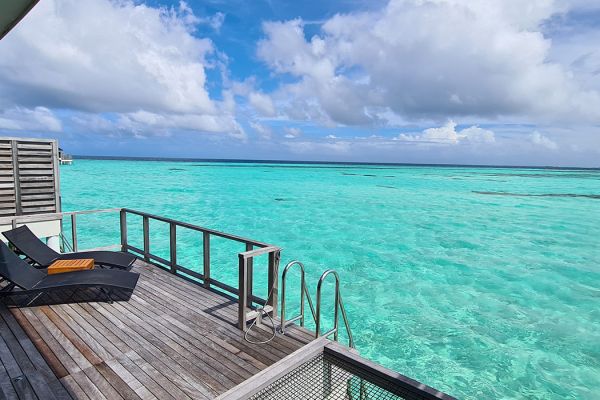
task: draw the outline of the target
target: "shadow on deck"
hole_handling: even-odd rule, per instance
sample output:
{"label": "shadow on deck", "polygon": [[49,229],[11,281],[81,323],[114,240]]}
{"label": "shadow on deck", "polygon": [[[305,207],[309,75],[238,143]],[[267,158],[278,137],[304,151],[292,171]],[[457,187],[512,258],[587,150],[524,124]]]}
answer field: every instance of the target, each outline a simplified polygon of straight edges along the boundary
{"label": "shadow on deck", "polygon": [[[0,370],[0,394],[7,398],[69,399],[211,399],[228,390],[293,352],[313,339],[309,332],[293,326],[285,336],[278,335],[271,343],[259,345],[247,343],[237,326],[238,316],[237,302],[175,276],[159,268],[138,261],[132,270],[141,274],[137,287],[129,301],[106,303],[95,292],[82,292],[70,304],[52,304],[60,301],[56,298],[45,299],[44,304],[23,308],[7,308],[0,305],[0,354],[3,366]],[[255,341],[268,339],[271,335],[270,327],[262,325],[249,336]]]}

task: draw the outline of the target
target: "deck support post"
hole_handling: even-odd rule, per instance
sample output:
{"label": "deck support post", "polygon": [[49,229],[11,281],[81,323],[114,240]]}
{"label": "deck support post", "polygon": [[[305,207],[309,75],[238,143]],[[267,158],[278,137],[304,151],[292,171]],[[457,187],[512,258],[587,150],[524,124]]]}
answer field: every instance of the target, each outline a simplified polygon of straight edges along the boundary
{"label": "deck support post", "polygon": [[127,221],[126,212],[123,208],[120,211],[120,230],[121,250],[122,252],[126,252],[128,251],[127,247],[128,243],[127,232]]}
{"label": "deck support post", "polygon": [[210,258],[210,234],[207,232],[203,232],[203,274],[204,278],[203,285],[205,288],[210,289]]}
{"label": "deck support post", "polygon": [[170,261],[171,273],[175,274],[177,271],[177,257],[176,244],[177,240],[176,233],[176,227],[175,223],[170,223]]}

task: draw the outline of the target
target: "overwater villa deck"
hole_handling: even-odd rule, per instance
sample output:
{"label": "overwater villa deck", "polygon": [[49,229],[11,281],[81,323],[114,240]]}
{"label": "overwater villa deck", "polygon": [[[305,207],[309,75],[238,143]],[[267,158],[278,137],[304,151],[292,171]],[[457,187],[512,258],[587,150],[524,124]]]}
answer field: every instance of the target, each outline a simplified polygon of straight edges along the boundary
{"label": "overwater villa deck", "polygon": [[[302,278],[302,294],[309,305],[318,330],[312,332],[293,323],[304,319],[304,315],[286,318],[285,334],[260,318],[268,312],[278,328],[279,262],[280,248],[253,240],[130,209],[105,210],[29,215],[11,217],[11,226],[40,224],[52,219],[70,220],[72,248],[78,249],[78,216],[94,213],[118,213],[120,242],[117,249],[138,255],[131,271],[141,274],[132,295],[109,303],[98,289],[61,290],[31,299],[25,295],[25,302],[8,301],[0,305],[0,398],[17,399],[254,399],[451,399],[451,397],[363,358],[353,349],[334,342],[338,337],[340,316],[347,330],[348,323],[337,284],[333,309],[333,328],[323,333],[320,327],[320,287],[325,277],[338,277],[331,271],[325,271],[318,286],[316,302],[311,301]],[[211,236],[244,244],[246,250],[238,254],[238,287],[229,286],[211,277]],[[203,268],[202,273],[184,267],[177,262],[177,232],[184,229],[200,232]],[[170,251],[168,260],[153,253],[150,240],[150,221],[166,224]],[[268,257],[268,299],[261,299],[253,293],[254,259],[258,257]],[[135,216],[142,226],[143,249],[132,246],[128,241],[128,216]],[[281,307],[285,307],[283,289]],[[291,268],[302,265],[290,263]]]}
{"label": "overwater villa deck", "polygon": [[[130,301],[98,302],[94,292],[83,294],[66,304],[40,305],[23,308],[1,308],[2,319],[0,351],[4,368],[0,368],[0,387],[5,398],[76,399],[211,399],[225,392],[313,340],[315,335],[299,327],[291,326],[285,336],[279,335],[267,344],[258,345],[247,343],[238,327],[237,301],[187,281],[139,260],[132,269],[141,275]],[[251,340],[266,340],[271,334],[270,328],[264,325],[251,331]]]}

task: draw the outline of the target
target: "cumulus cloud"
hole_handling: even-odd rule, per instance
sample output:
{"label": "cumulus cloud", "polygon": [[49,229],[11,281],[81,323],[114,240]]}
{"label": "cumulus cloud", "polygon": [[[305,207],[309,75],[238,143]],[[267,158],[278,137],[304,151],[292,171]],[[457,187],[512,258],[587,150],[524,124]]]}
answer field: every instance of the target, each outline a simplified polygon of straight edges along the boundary
{"label": "cumulus cloud", "polygon": [[558,147],[557,143],[553,141],[539,132],[535,131],[530,135],[530,139],[533,144],[552,150],[554,150],[558,149]]}
{"label": "cumulus cloud", "polygon": [[204,23],[208,25],[214,30],[218,32],[219,32],[221,27],[223,24],[225,20],[225,14],[221,12],[218,12],[213,15],[208,17],[201,18],[197,21],[200,23]]}
{"label": "cumulus cloud", "polygon": [[493,131],[473,126],[458,131],[456,130],[457,124],[453,121],[448,121],[444,126],[426,129],[420,134],[413,135],[405,134],[401,134],[395,139],[403,141],[416,142],[435,144],[450,144],[469,143],[473,144],[480,143],[495,143],[495,135]]}
{"label": "cumulus cloud", "polygon": [[33,109],[18,107],[14,107],[0,112],[0,129],[10,131],[54,132],[58,132],[62,131],[62,122],[56,117],[52,111],[44,107],[37,107]]}
{"label": "cumulus cloud", "polygon": [[288,139],[294,139],[299,137],[302,136],[302,132],[299,128],[291,127],[286,127],[284,130],[284,137]]}
{"label": "cumulus cloud", "polygon": [[276,114],[274,105],[270,97],[262,93],[256,92],[251,92],[248,96],[248,101],[257,112],[263,116],[268,117],[272,117]]}
{"label": "cumulus cloud", "polygon": [[283,144],[293,153],[298,154],[309,154],[312,156],[316,154],[325,156],[333,154],[340,154],[347,153],[351,150],[352,144],[348,141],[325,142],[311,141],[290,141]]}
{"label": "cumulus cloud", "polygon": [[283,84],[280,89],[281,108],[292,111],[291,118],[356,125],[379,122],[377,117],[389,110],[406,119],[416,121],[466,116],[489,120],[502,116],[508,116],[537,121],[562,121],[583,120],[599,122],[600,95],[596,89],[585,86],[572,77],[572,72],[562,64],[547,61],[551,42],[541,33],[540,26],[545,20],[563,9],[550,0],[535,0],[526,4],[519,0],[492,2],[481,0],[391,0],[382,10],[334,16],[324,23],[320,32],[307,40],[302,20],[264,23],[265,38],[258,44],[258,55],[275,73],[295,77],[295,82]]}
{"label": "cumulus cloud", "polygon": [[[131,1],[87,0],[46,0],[39,3],[28,16],[0,45],[0,108],[16,106],[32,109],[39,106],[93,113],[118,113],[135,124],[158,124],[159,128],[182,129],[239,134],[238,126],[226,103],[212,100],[207,89],[206,69],[213,67],[214,46],[211,41],[194,35],[197,24],[210,23],[217,30],[224,16],[213,16],[214,20],[207,22],[196,16],[184,1],[176,8],[155,8]],[[140,121],[139,115],[145,115],[144,122]],[[155,114],[157,118],[146,118]]]}
{"label": "cumulus cloud", "polygon": [[231,136],[240,139],[245,140],[247,137],[243,129],[232,119],[226,115],[170,114],[160,114],[143,111],[139,111],[134,113],[124,114],[120,117],[117,126],[121,129],[134,131],[142,135],[150,126],[154,132],[162,132],[166,135],[170,135],[170,130],[174,128],[185,130],[198,131],[203,131],[213,133],[227,132]]}
{"label": "cumulus cloud", "polygon": [[264,140],[271,140],[272,136],[273,136],[272,129],[269,127],[260,123],[252,121],[250,125],[258,135],[259,139]]}

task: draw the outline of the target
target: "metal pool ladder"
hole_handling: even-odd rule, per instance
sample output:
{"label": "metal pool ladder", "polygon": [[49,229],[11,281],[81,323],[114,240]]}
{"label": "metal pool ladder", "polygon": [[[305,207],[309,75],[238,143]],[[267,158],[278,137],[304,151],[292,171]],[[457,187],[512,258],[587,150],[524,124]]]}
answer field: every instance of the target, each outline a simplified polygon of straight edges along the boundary
{"label": "metal pool ladder", "polygon": [[[326,270],[321,276],[317,284],[316,305],[316,311],[307,288],[305,280],[305,272],[304,265],[298,261],[290,261],[283,270],[282,277],[280,331],[283,335],[287,326],[299,320],[300,326],[304,326],[305,320],[305,297],[307,301],[316,326],[315,331],[315,337],[326,336],[324,337],[334,336],[334,341],[338,341],[339,325],[339,315],[341,313],[344,324],[349,340],[349,347],[354,348],[354,341],[343,302],[340,290],[340,281],[339,276],[335,270]],[[333,275],[335,280],[334,327],[321,335],[321,293],[322,285],[328,275]],[[288,320],[285,319],[286,303],[286,279],[288,271],[296,264],[300,270],[301,277],[300,298],[300,313],[294,317]]]}

